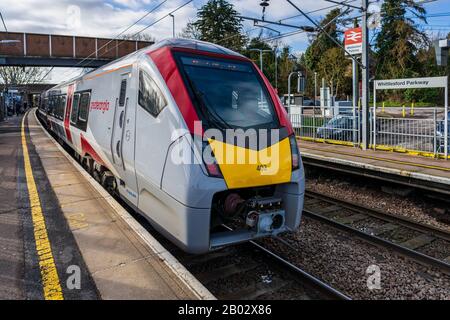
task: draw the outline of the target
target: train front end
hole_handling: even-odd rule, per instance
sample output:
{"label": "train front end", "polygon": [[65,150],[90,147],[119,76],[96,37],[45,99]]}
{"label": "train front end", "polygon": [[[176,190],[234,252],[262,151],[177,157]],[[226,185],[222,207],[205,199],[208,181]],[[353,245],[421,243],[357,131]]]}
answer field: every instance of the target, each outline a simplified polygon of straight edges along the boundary
{"label": "train front end", "polygon": [[[194,46],[172,46],[163,54],[161,48],[151,56],[168,86],[186,125],[187,133],[175,135],[173,141],[185,140],[185,143],[172,143],[164,171],[163,187],[185,206],[186,210],[180,214],[182,223],[176,232],[171,232],[171,238],[187,251],[197,253],[213,250],[228,245],[263,237],[269,237],[298,228],[303,208],[305,181],[303,167],[295,136],[287,114],[273,88],[254,63],[242,56],[226,49],[197,41]],[[179,155],[184,160],[176,159]]]}

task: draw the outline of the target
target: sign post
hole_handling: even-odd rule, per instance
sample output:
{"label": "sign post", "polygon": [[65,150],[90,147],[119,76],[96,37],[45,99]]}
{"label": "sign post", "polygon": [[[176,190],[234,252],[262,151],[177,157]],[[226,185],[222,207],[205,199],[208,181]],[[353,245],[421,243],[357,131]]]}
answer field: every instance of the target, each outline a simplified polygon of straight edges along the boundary
{"label": "sign post", "polygon": [[[359,27],[355,27],[345,31],[344,38],[344,43],[346,51],[354,55],[360,55],[362,52],[362,29]],[[356,109],[358,105],[359,99],[359,92],[358,87],[359,83],[358,70],[358,65],[356,61],[352,58],[352,67],[353,89],[353,129],[355,133],[357,129],[359,122],[357,119],[360,119],[358,110],[358,116],[356,113]],[[358,141],[357,140],[356,134],[353,134],[353,141],[355,145]]]}
{"label": "sign post", "polygon": [[362,74],[362,118],[361,116],[362,124],[362,149],[365,150],[367,149],[369,145],[370,127],[369,123],[370,119],[369,114],[369,72],[370,68],[369,61],[369,41],[368,36],[369,36],[367,24],[368,14],[368,0],[362,0],[362,63],[363,67]]}

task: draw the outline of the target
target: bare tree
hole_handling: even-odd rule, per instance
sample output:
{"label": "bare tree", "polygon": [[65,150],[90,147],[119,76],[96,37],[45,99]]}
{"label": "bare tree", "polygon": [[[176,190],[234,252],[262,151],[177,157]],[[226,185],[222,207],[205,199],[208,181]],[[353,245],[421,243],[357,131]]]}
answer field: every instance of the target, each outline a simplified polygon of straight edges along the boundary
{"label": "bare tree", "polygon": [[[49,68],[31,67],[5,66],[0,68],[0,83],[3,84],[4,92],[8,92],[9,88],[12,86],[18,86],[29,85],[33,84],[40,83],[45,79],[49,72]],[[4,119],[4,106],[0,106],[0,119]]]}
{"label": "bare tree", "polygon": [[30,67],[7,66],[5,67],[0,67],[0,82],[4,84],[5,88],[7,88],[11,85],[22,85],[33,84],[38,83],[43,81],[48,72],[48,68]]}
{"label": "bare tree", "polygon": [[147,33],[139,33],[137,34],[125,34],[121,36],[121,39],[125,40],[129,40],[144,41],[155,42],[155,38],[149,34]]}
{"label": "bare tree", "polygon": [[195,24],[194,22],[189,20],[186,26],[179,35],[179,37],[187,39],[199,39],[201,38],[201,34],[198,28]]}

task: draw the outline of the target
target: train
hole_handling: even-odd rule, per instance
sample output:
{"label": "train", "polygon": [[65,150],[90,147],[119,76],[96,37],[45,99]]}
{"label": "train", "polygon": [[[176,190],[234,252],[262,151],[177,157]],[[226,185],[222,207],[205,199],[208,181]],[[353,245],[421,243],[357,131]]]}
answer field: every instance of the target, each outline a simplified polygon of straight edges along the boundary
{"label": "train", "polygon": [[90,174],[110,192],[116,195],[134,210],[145,217],[156,230],[184,251],[194,254],[204,253],[227,246],[296,230],[300,225],[304,201],[305,179],[303,166],[295,135],[287,114],[276,92],[268,80],[253,62],[244,56],[221,46],[203,41],[174,38],[161,41],[114,61],[86,74],[62,83],[42,93],[37,113],[45,127],[63,144],[72,150],[74,155]]}

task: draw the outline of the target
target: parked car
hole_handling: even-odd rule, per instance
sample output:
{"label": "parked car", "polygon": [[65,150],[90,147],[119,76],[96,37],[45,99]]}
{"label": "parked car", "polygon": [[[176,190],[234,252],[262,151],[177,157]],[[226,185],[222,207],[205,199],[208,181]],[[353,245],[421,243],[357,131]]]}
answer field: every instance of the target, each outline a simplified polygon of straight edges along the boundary
{"label": "parked car", "polygon": [[[436,128],[437,148],[436,152],[440,153],[444,153],[445,147],[445,138],[444,140],[445,134],[445,121],[440,121],[437,126]],[[448,126],[449,130],[448,135],[448,144],[447,149],[449,154],[450,152],[450,111],[448,114]]]}
{"label": "parked car", "polygon": [[355,118],[343,115],[337,115],[331,119],[326,123],[322,126],[317,129],[317,138],[336,140],[347,141],[353,141],[354,125]]}
{"label": "parked car", "polygon": [[[362,129],[361,114],[355,116],[349,113],[342,113],[332,118],[322,126],[318,128],[316,133],[318,138],[326,139],[352,142],[358,139],[358,123],[360,131]],[[374,120],[370,114],[369,119],[370,123]],[[377,130],[380,129],[378,121],[377,123]]]}

